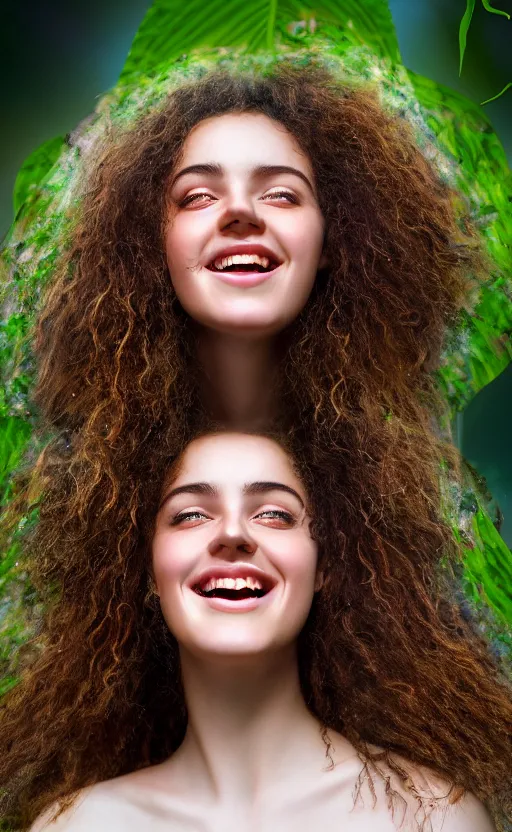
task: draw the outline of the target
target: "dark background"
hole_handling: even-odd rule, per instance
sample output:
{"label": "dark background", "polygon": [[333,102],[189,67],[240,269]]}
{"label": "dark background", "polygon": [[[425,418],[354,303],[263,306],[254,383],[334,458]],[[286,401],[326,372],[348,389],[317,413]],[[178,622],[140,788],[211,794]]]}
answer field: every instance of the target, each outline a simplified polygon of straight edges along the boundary
{"label": "dark background", "polygon": [[[29,153],[47,139],[67,133],[94,109],[96,99],[115,84],[138,26],[151,3],[146,0],[0,0],[0,63],[1,97],[0,164],[0,237],[6,232],[12,220],[12,190],[17,171]],[[466,6],[466,0],[389,0],[404,64],[415,71],[459,91],[475,102],[481,102],[497,94],[512,78],[512,20],[485,11],[478,0],[470,29],[462,75],[459,79],[458,27]],[[480,393],[457,420],[456,440],[464,455],[486,479],[504,514],[501,532],[508,545],[512,547],[512,443],[509,426],[512,407],[512,369],[511,365],[502,375]],[[512,87],[497,101],[484,107],[512,163]],[[494,0],[493,5],[512,14],[512,0]]]}

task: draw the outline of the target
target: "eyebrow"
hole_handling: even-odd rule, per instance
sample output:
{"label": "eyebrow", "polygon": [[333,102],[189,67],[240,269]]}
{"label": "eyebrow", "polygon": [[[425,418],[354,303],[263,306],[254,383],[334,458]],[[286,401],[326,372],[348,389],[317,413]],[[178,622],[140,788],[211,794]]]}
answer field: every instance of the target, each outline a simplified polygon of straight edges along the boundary
{"label": "eyebrow", "polygon": [[[308,187],[314,196],[313,187],[308,178],[299,170],[290,166],[280,165],[259,165],[252,169],[251,174],[253,178],[263,178],[272,174],[287,173],[292,174],[300,178]],[[173,178],[171,184],[171,188],[174,186],[178,179],[188,174],[195,173],[201,173],[217,177],[222,176],[225,172],[223,166],[217,163],[202,163],[189,166],[178,172]]]}
{"label": "eyebrow", "polygon": [[[261,494],[274,490],[283,491],[291,494],[297,498],[303,508],[305,508],[304,502],[296,490],[282,483],[270,481],[258,481],[250,483],[246,483],[243,488],[243,495],[254,495]],[[159,511],[167,501],[173,497],[183,493],[196,494],[213,497],[219,496],[219,490],[209,483],[203,482],[198,482],[194,483],[190,483],[179,486],[169,491],[160,504]]]}

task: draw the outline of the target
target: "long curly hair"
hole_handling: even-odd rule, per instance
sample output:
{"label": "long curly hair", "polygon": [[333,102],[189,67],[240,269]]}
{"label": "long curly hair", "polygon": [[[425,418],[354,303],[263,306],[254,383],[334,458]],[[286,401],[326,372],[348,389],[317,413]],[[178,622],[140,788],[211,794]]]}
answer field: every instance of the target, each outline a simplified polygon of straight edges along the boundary
{"label": "long curly hair", "polygon": [[168,209],[167,185],[189,132],[203,119],[229,112],[260,112],[285,125],[311,160],[326,228],[325,246],[331,265],[319,273],[305,309],[284,334],[276,422],[301,470],[310,495],[322,560],[330,579],[316,598],[299,640],[300,678],[306,704],[322,724],[346,735],[369,767],[379,770],[379,757],[368,744],[383,746],[387,763],[406,779],[392,752],[442,773],[453,785],[453,801],[469,790],[489,806],[499,830],[512,814],[512,695],[505,673],[456,603],[452,585],[463,556],[443,515],[441,469],[459,472],[460,455],[438,430],[445,407],[434,378],[444,339],[488,265],[461,198],[438,175],[419,150],[410,124],[384,109],[373,87],[345,84],[316,62],[299,67],[285,61],[260,76],[215,70],[174,90],[162,105],[129,128],[113,134],[95,160],[69,243],[45,299],[35,338],[38,372],[35,396],[44,428],[54,432],[33,469],[20,479],[20,500],[37,505],[39,520],[24,542],[24,561],[45,608],[44,618],[19,684],[4,698],[0,739],[0,818],[25,830],[41,811],[88,785],[162,761],[181,745],[187,722],[176,643],[151,599],[148,565],[152,527],[166,470],[208,420],[200,395],[193,326],[175,297],[165,258],[163,236]]}

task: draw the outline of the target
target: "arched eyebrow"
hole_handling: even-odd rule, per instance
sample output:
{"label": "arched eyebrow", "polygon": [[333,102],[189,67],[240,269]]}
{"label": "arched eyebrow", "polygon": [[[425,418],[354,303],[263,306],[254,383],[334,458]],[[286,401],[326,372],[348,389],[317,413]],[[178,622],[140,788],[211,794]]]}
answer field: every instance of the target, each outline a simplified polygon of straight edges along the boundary
{"label": "arched eyebrow", "polygon": [[[281,165],[260,165],[253,168],[250,175],[255,179],[260,178],[264,178],[273,174],[288,173],[299,177],[308,187],[313,195],[315,195],[313,187],[308,178],[299,170],[289,166]],[[223,166],[217,163],[202,163],[189,166],[178,172],[173,178],[171,184],[171,189],[179,179],[187,174],[196,173],[201,173],[217,177],[223,176],[225,172]]]}
{"label": "arched eyebrow", "polygon": [[243,495],[249,495],[262,494],[269,491],[278,490],[289,493],[296,497],[304,509],[304,502],[296,490],[282,483],[269,481],[258,481],[256,482],[244,484]]}
{"label": "arched eyebrow", "polygon": [[[296,490],[282,483],[270,481],[257,481],[252,483],[245,483],[243,490],[243,495],[249,495],[262,494],[271,491],[278,490],[286,492],[291,494],[297,498],[303,508],[305,508],[304,502]],[[219,490],[209,483],[203,482],[198,482],[194,483],[188,483],[170,490],[163,499],[159,507],[159,511],[167,501],[173,497],[182,493],[196,494],[214,497],[219,496]]]}
{"label": "arched eyebrow", "polygon": [[194,483],[190,483],[171,489],[162,500],[159,507],[159,511],[167,501],[173,497],[182,493],[198,494],[200,495],[213,497],[218,496],[218,490],[210,484],[205,482],[198,482]]}

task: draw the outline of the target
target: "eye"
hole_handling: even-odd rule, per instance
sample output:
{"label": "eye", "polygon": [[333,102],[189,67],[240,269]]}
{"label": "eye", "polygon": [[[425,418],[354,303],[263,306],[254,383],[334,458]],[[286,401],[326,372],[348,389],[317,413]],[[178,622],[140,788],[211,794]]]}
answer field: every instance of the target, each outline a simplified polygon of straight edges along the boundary
{"label": "eye", "polygon": [[274,509],[270,509],[261,512],[254,517],[272,521],[277,524],[288,526],[294,525],[296,521],[295,517],[287,511]]}
{"label": "eye", "polygon": [[176,526],[181,524],[187,521],[195,521],[205,519],[210,519],[206,514],[200,511],[195,510],[193,511],[181,512],[173,517],[170,524],[172,526]]}
{"label": "eye", "polygon": [[205,197],[210,195],[201,193],[202,194],[194,194],[189,196],[180,202],[180,207],[183,207],[201,197]]}
{"label": "eye", "polygon": [[266,195],[262,198],[265,199],[275,197],[283,196],[287,198],[290,202],[297,203],[297,200],[294,195],[288,192],[282,191],[277,191],[279,192],[274,192]]}
{"label": "eye", "polygon": [[[282,191],[277,192],[273,192],[264,196],[262,199],[266,199],[276,197],[286,197],[289,202],[296,204],[299,202],[294,195],[288,192]],[[179,203],[181,208],[193,202],[199,198],[204,197],[208,197],[212,195],[205,193],[199,193],[197,194],[193,194],[187,197]]]}

